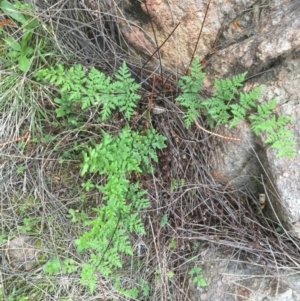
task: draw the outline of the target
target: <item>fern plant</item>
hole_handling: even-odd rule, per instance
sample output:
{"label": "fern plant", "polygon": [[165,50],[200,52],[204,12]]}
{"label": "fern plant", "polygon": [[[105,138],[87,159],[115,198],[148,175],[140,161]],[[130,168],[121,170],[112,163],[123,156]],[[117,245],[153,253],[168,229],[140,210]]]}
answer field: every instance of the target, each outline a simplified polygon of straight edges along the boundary
{"label": "fern plant", "polygon": [[115,80],[107,76],[93,67],[89,72],[84,71],[82,65],[77,64],[66,70],[66,68],[61,64],[56,67],[45,68],[39,70],[34,74],[37,80],[54,84],[59,90],[59,96],[53,100],[60,106],[56,110],[57,117],[70,116],[78,105],[84,110],[94,105],[101,105],[100,122],[108,119],[113,111],[118,108],[120,112],[124,112],[125,119],[130,119],[136,106],[136,102],[140,97],[136,92],[141,86],[135,83],[125,62],[114,76]]}
{"label": "fern plant", "polygon": [[202,287],[206,287],[207,285],[207,284],[202,273],[202,268],[197,266],[196,266],[191,269],[189,269],[191,270],[187,273],[193,277],[193,281],[197,286],[197,287],[201,288]]}
{"label": "fern plant", "polygon": [[253,114],[248,117],[251,121],[251,127],[254,133],[258,135],[262,133],[266,135],[265,143],[271,144],[271,147],[279,151],[277,157],[291,157],[295,155],[295,144],[293,135],[286,127],[289,122],[290,122],[291,118],[287,116],[275,116],[272,112],[276,105],[276,99],[273,99],[268,102],[264,104],[257,105],[257,114]]}
{"label": "fern plant", "polygon": [[287,129],[287,125],[291,118],[287,116],[282,116],[276,117],[273,111],[276,105],[276,99],[273,99],[266,103],[260,105],[257,101],[260,95],[261,87],[258,87],[244,94],[238,90],[242,86],[245,79],[246,73],[235,76],[231,79],[220,80],[216,79],[214,83],[215,93],[211,98],[203,99],[199,92],[201,89],[205,75],[199,62],[195,59],[192,63],[190,70],[190,75],[183,76],[179,81],[179,85],[183,93],[175,99],[187,110],[183,117],[186,127],[189,128],[194,121],[199,117],[200,112],[206,116],[208,124],[212,127],[215,125],[228,124],[230,128],[234,127],[242,120],[248,118],[251,123],[251,128],[256,135],[266,136],[264,142],[278,151],[277,156],[293,157],[296,153],[295,144],[292,133]]}
{"label": "fern plant", "polygon": [[182,90],[182,94],[177,97],[176,100],[178,102],[187,109],[186,113],[183,116],[184,121],[187,128],[189,128],[196,118],[200,116],[200,110],[205,108],[203,104],[199,101],[200,96],[199,92],[201,89],[202,85],[205,75],[202,71],[201,65],[194,60],[191,65],[190,70],[190,75],[186,75],[181,77],[178,82],[179,85]]}
{"label": "fern plant", "polygon": [[[97,281],[97,273],[104,277],[108,277],[115,282],[115,288],[122,294],[137,297],[137,287],[123,289],[120,285],[118,269],[122,268],[122,256],[133,255],[133,249],[129,237],[131,233],[145,234],[145,230],[140,215],[140,211],[148,207],[149,203],[145,196],[146,192],[138,181],[131,181],[131,176],[152,171],[151,162],[158,162],[156,151],[165,147],[166,138],[158,134],[154,129],[150,128],[142,134],[137,131],[133,131],[126,125],[115,137],[103,131],[101,143],[91,146],[83,146],[81,169],[81,176],[87,176],[91,174],[98,174],[104,176],[105,180],[100,186],[89,179],[81,185],[88,191],[93,188],[98,189],[102,196],[102,206],[92,209],[95,216],[91,220],[83,212],[79,218],[70,209],[70,216],[73,222],[84,222],[84,229],[82,234],[75,242],[79,252],[89,251],[89,260],[82,265],[81,276],[81,283],[88,286],[91,292],[94,291]],[[124,113],[125,119],[130,120],[140,96],[136,92],[140,86],[134,82],[125,63],[121,67],[115,74],[113,78],[108,77],[94,68],[87,73],[83,69],[81,65],[75,65],[67,70],[61,65],[39,70],[35,75],[38,80],[53,83],[59,90],[59,97],[55,98],[55,102],[59,105],[56,111],[57,117],[68,117],[71,123],[74,109],[80,104],[82,111],[96,105],[100,106],[100,121],[111,118],[114,110]]]}
{"label": "fern plant", "polygon": [[104,132],[102,134],[103,137],[101,143],[93,147],[89,147],[83,154],[83,162],[81,165],[81,175],[88,173],[98,173],[102,175],[107,175],[105,185],[95,185],[102,194],[104,203],[101,207],[93,209],[96,213],[96,218],[85,223],[87,228],[83,235],[75,241],[80,252],[88,249],[92,251],[89,262],[83,266],[81,277],[82,284],[88,284],[92,292],[96,284],[96,278],[93,276],[96,271],[105,277],[116,275],[116,268],[122,268],[121,258],[121,254],[132,255],[132,248],[128,234],[136,232],[136,233],[145,234],[145,232],[141,218],[139,216],[140,211],[148,207],[148,201],[145,197],[146,191],[141,189],[139,182],[131,183],[129,179],[132,172],[141,172],[151,169],[150,160],[151,159],[157,162],[158,159],[155,151],[165,147],[164,142],[165,138],[156,133],[155,129],[149,129],[144,136],[130,130],[129,127],[125,127],[116,138]]}

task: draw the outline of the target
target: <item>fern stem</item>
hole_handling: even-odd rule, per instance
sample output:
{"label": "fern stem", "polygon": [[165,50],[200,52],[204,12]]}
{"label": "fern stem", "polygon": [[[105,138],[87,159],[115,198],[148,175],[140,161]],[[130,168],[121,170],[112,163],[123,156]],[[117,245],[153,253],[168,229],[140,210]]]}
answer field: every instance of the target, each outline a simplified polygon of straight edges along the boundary
{"label": "fern stem", "polygon": [[215,133],[208,130],[201,126],[196,119],[194,121],[197,127],[204,131],[205,132],[218,137],[228,140],[241,141],[241,139],[233,137],[226,136]]}

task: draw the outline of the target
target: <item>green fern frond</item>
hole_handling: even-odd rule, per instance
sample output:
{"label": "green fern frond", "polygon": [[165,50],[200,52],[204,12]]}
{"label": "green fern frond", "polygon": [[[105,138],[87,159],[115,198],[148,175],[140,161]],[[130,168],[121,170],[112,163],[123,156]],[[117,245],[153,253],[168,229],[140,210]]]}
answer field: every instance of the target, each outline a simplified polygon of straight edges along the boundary
{"label": "green fern frond", "polygon": [[[186,93],[191,94],[196,94],[201,90],[203,81],[206,74],[202,72],[202,67],[199,61],[200,60],[194,59],[190,67],[190,75],[186,75],[181,77],[178,83],[184,94]],[[182,100],[184,101],[184,97]],[[179,99],[178,102],[180,102]]]}
{"label": "green fern frond", "polygon": [[112,94],[112,98],[117,107],[118,105],[121,112],[124,112],[126,119],[130,120],[136,106],[136,102],[141,98],[137,93],[138,89],[140,89],[140,85],[136,84],[125,62],[124,61],[119,70],[115,75],[115,78],[119,80],[116,82],[115,93]]}
{"label": "green fern frond", "polygon": [[247,73],[244,73],[239,75],[234,76],[231,80],[229,79],[216,79],[214,85],[216,89],[216,96],[224,101],[228,102],[234,99],[239,92],[237,88],[241,87]]}
{"label": "green fern frond", "polygon": [[232,87],[236,87],[232,89],[234,89],[234,90],[238,87],[242,87],[246,77],[247,73],[248,72],[244,72],[244,73],[237,75],[233,76],[231,81],[232,85]]}
{"label": "green fern frond", "polygon": [[189,108],[187,112],[183,115],[183,119],[185,124],[187,128],[190,128],[191,124],[195,121],[196,118],[200,116],[199,110],[198,110],[194,107],[190,107],[192,108]]}
{"label": "green fern frond", "polygon": [[215,79],[214,86],[216,91],[212,97],[202,101],[199,92],[205,75],[202,71],[200,64],[195,60],[192,65],[190,75],[183,76],[179,81],[180,88],[184,92],[176,98],[176,101],[186,109],[183,118],[186,127],[189,128],[196,118],[202,113],[207,117],[207,121],[210,126],[225,124],[229,124],[229,128],[232,128],[249,115],[249,111],[257,111],[249,116],[252,131],[257,135],[263,133],[267,136],[265,143],[271,144],[271,147],[280,150],[277,156],[296,154],[292,150],[295,143],[291,141],[292,133],[285,128],[290,119],[289,117],[285,116],[276,117],[273,112],[276,105],[276,98],[262,104],[257,104],[261,91],[261,87],[257,87],[250,91],[245,93],[240,92],[239,89],[243,84],[247,73],[234,76],[230,79]]}
{"label": "green fern frond", "polygon": [[276,121],[276,126],[279,128],[283,128],[290,122],[292,118],[288,116],[279,116]]}
{"label": "green fern frond", "polygon": [[124,113],[126,119],[130,120],[136,107],[136,104],[140,97],[137,92],[141,85],[136,84],[125,62],[122,65],[113,78],[117,79],[113,82],[110,77],[106,77],[103,73],[93,67],[88,73],[84,71],[82,66],[77,64],[66,70],[61,64],[54,68],[52,67],[39,70],[34,74],[38,81],[48,81],[58,87],[61,94],[59,102],[60,107],[57,111],[59,118],[69,114],[73,113],[73,109],[77,103],[81,104],[82,111],[94,105],[101,105],[100,118],[100,122],[110,118],[114,110],[118,109],[119,111]]}
{"label": "green fern frond", "polygon": [[230,111],[233,116],[232,122],[231,120],[229,124],[229,129],[230,129],[237,125],[240,121],[245,119],[246,113],[246,108],[245,110],[244,106],[237,104],[231,104],[230,107],[231,111]]}
{"label": "green fern frond", "polygon": [[278,150],[277,157],[285,157],[290,158],[294,157],[297,153],[295,147],[296,144],[294,140],[292,139],[285,139],[274,142],[271,146],[271,148],[276,149]]}
{"label": "green fern frond", "polygon": [[139,183],[131,184],[127,176],[132,172],[139,172],[150,167],[150,158],[157,160],[155,151],[165,147],[165,138],[160,135],[152,128],[146,131],[145,135],[141,135],[125,126],[116,137],[102,132],[102,142],[92,147],[88,147],[83,153],[82,174],[89,172],[96,172],[106,175],[106,182],[102,185],[95,185],[102,194],[102,199],[104,203],[100,208],[95,208],[96,217],[87,224],[88,228],[79,239],[75,241],[78,247],[78,251],[82,251],[90,249],[92,252],[89,263],[96,267],[99,272],[104,276],[108,276],[114,270],[121,267],[121,254],[125,254],[132,255],[132,246],[129,239],[128,233],[135,232],[145,235],[145,231],[140,214],[140,210],[149,207],[149,202],[145,197],[146,191],[140,189]]}
{"label": "green fern frond", "polygon": [[269,133],[273,131],[274,126],[276,119],[276,117],[274,116],[270,118],[270,114],[266,115],[259,115],[259,112],[258,115],[250,115],[249,118],[251,121],[251,128],[253,132],[257,135],[258,135],[264,131]]}
{"label": "green fern frond", "polygon": [[95,288],[98,281],[98,279],[95,274],[95,267],[89,264],[83,263],[82,267],[80,283],[89,287],[91,293],[93,292]]}
{"label": "green fern frond", "polygon": [[216,95],[217,96],[215,96],[204,101],[203,100],[203,104],[206,108],[207,109],[206,114],[208,118],[214,120],[214,123],[217,123],[217,125],[223,124],[228,122],[229,118],[231,117],[229,113],[229,108],[223,100]]}
{"label": "green fern frond", "polygon": [[202,71],[202,67],[198,60],[194,59],[192,63],[190,69],[190,75],[186,75],[181,77],[178,83],[182,91],[182,92],[176,99],[177,102],[185,108],[187,109],[187,112],[183,115],[183,119],[185,124],[188,129],[197,117],[199,117],[199,111],[205,108],[201,102],[201,98],[199,92],[201,90],[203,82],[205,75]]}
{"label": "green fern frond", "polygon": [[274,108],[275,110],[276,102],[276,98],[274,98],[267,102],[259,105],[257,105],[257,113],[261,118],[262,119],[268,118],[273,112]]}
{"label": "green fern frond", "polygon": [[260,95],[261,91],[261,87],[256,87],[256,88],[246,93],[240,93],[239,96],[239,102],[242,107],[247,110],[249,110],[257,106],[256,102],[258,99]]}
{"label": "green fern frond", "polygon": [[295,147],[295,142],[292,134],[286,127],[291,118],[287,116],[279,116],[277,119],[275,115],[270,116],[271,114],[270,108],[274,106],[274,100],[269,104],[268,102],[264,107],[260,106],[262,116],[259,115],[259,109],[257,115],[252,115],[248,117],[251,121],[251,127],[253,131],[256,135],[258,135],[265,132],[266,138],[264,142],[271,145],[271,148],[279,150],[276,157],[280,157],[284,156],[287,157],[291,157],[295,156],[296,152]]}

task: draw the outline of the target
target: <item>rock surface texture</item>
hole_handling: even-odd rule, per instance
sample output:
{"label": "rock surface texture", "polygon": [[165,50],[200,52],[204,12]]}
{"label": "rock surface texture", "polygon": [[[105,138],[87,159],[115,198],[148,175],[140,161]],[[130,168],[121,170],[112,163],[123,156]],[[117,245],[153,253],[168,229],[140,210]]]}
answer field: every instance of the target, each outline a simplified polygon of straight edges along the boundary
{"label": "rock surface texture", "polygon": [[299,72],[300,64],[300,60],[295,56],[289,56],[278,66],[274,68],[274,73],[268,75],[264,75],[260,78],[266,82],[263,85],[263,90],[262,95],[264,99],[272,97],[276,97],[278,101],[277,112],[280,114],[288,115],[293,117],[290,127],[296,137],[298,148],[297,156],[289,159],[283,158],[276,158],[275,153],[266,147],[264,153],[265,157],[262,157],[262,161],[266,170],[267,177],[266,184],[267,189],[270,193],[270,201],[283,224],[289,229],[294,236],[300,237],[300,187],[299,183],[300,175],[300,169],[299,132],[300,128],[299,117],[299,108],[300,90],[299,92],[300,78]]}
{"label": "rock surface texture", "polygon": [[11,268],[18,270],[22,270],[29,271],[33,269],[35,265],[35,262],[37,253],[37,249],[34,245],[32,239],[27,236],[21,235],[16,237],[9,241],[7,245],[6,254],[7,260]]}
{"label": "rock surface texture", "polygon": [[289,271],[279,270],[276,275],[268,272],[264,269],[262,261],[258,258],[250,256],[252,258],[235,257],[224,249],[222,250],[207,249],[203,254],[203,275],[208,284],[207,288],[197,288],[192,281],[189,284],[188,295],[191,301],[234,301],[238,300],[257,301],[295,301],[300,300],[300,294],[299,275],[295,275],[289,274]]}
{"label": "rock surface texture", "polygon": [[[261,101],[267,101],[274,97],[278,99],[276,113],[292,116],[293,120],[290,124],[290,128],[299,143],[298,133],[300,125],[298,115],[300,78],[299,73],[300,55],[298,51],[300,46],[300,20],[298,16],[300,9],[300,1],[257,1],[247,0],[215,1],[189,0],[185,1],[149,0],[141,4],[142,11],[150,17],[152,22],[147,22],[143,25],[141,21],[136,20],[143,28],[154,45],[163,46],[159,48],[163,64],[169,68],[184,73],[194,53],[203,60],[208,77],[207,84],[208,88],[215,77],[224,78],[247,71],[252,80],[247,82],[246,89],[259,85],[263,85]],[[293,235],[300,237],[300,188],[299,153],[294,159],[278,159],[275,152],[269,148],[264,146],[263,142],[252,134],[249,125],[245,122],[229,133],[225,128],[220,130],[223,134],[232,135],[242,139],[241,143],[223,140],[217,142],[214,158],[211,163],[216,172],[224,176],[229,183],[240,189],[246,188],[256,194],[261,193],[267,193],[270,207],[275,209],[280,220]],[[133,5],[137,5],[136,1],[128,1]],[[202,25],[205,14],[205,21]]]}

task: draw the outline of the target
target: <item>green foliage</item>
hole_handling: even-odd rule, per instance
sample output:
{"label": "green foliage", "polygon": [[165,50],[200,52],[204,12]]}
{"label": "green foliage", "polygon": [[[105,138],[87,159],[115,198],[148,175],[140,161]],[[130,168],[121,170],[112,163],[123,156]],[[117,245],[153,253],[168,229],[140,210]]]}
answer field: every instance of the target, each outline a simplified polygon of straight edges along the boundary
{"label": "green foliage", "polygon": [[251,123],[251,128],[256,135],[261,135],[266,136],[264,142],[271,145],[271,148],[278,150],[277,157],[292,157],[296,155],[295,144],[292,133],[287,129],[287,125],[291,117],[283,116],[276,117],[273,111],[276,105],[276,99],[273,99],[266,103],[260,105],[257,101],[260,95],[261,87],[258,87],[244,94],[238,90],[242,85],[245,79],[246,73],[235,76],[231,79],[220,80],[216,79],[214,84],[215,92],[212,97],[204,100],[199,93],[205,75],[202,71],[200,63],[195,59],[192,64],[190,75],[183,76],[179,81],[179,85],[182,90],[182,94],[175,99],[187,110],[183,117],[186,127],[189,128],[196,118],[199,117],[200,111],[207,117],[207,122],[211,127],[215,125],[228,124],[230,128],[234,127],[242,120],[248,118]]}
{"label": "green foliage", "polygon": [[202,272],[202,268],[195,266],[190,270],[188,274],[192,276],[193,278],[193,282],[197,284],[198,287],[206,287],[207,285],[207,284],[203,276]]}
{"label": "green foliage", "polygon": [[67,258],[63,260],[61,260],[57,257],[52,258],[54,259],[48,261],[44,266],[43,269],[45,273],[51,275],[66,274],[70,274],[74,272],[78,269],[78,267],[74,262],[72,259]]}
{"label": "green foliage", "polygon": [[56,67],[52,67],[39,70],[35,73],[36,79],[45,82],[50,82],[59,88],[60,97],[53,99],[60,106],[56,110],[57,117],[61,117],[69,115],[73,112],[75,107],[80,104],[82,111],[94,105],[101,105],[100,121],[108,119],[114,110],[119,109],[120,112],[124,112],[125,119],[130,119],[136,107],[136,103],[141,97],[135,93],[141,86],[135,83],[125,62],[123,62],[122,66],[114,76],[116,80],[114,81],[93,67],[89,72],[84,71],[82,66],[78,64],[67,69],[61,64]]}
{"label": "green foliage", "polygon": [[80,282],[81,284],[89,287],[91,293],[92,292],[93,292],[96,286],[98,280],[95,274],[96,269],[90,264],[84,263],[82,266],[81,277]]}
{"label": "green foliage", "polygon": [[176,99],[181,105],[187,109],[187,112],[183,116],[184,121],[187,128],[189,128],[196,118],[200,116],[199,110],[204,109],[203,104],[199,101],[200,99],[199,90],[200,92],[205,75],[202,71],[201,65],[194,59],[190,68],[190,75],[186,75],[180,78],[178,83],[182,90],[182,94],[177,97]]}
{"label": "green foliage", "polygon": [[[75,241],[79,253],[89,250],[89,260],[81,266],[81,283],[89,287],[90,291],[93,292],[97,284],[96,274],[114,279],[116,289],[125,296],[137,297],[138,293],[137,287],[126,289],[122,288],[118,279],[117,270],[122,268],[122,256],[133,255],[133,249],[129,237],[130,233],[146,234],[140,214],[141,211],[149,206],[149,201],[145,197],[146,191],[142,189],[138,181],[134,182],[130,180],[132,174],[152,172],[151,162],[158,162],[156,151],[165,147],[165,138],[151,128],[141,134],[137,131],[133,131],[126,125],[118,134],[114,136],[102,131],[102,138],[100,143],[92,146],[82,145],[76,145],[77,149],[85,149],[82,152],[81,175],[86,177],[90,174],[97,174],[105,176],[105,180],[99,185],[95,183],[89,177],[82,185],[86,191],[97,189],[102,195],[102,205],[91,210],[95,211],[91,220],[86,214],[70,209],[69,214],[73,222],[83,223],[85,228],[81,236]],[[100,106],[99,115],[101,121],[111,118],[113,111],[118,110],[124,114],[125,118],[129,121],[136,107],[136,102],[141,98],[136,92],[140,86],[135,84],[125,63],[120,68],[114,75],[114,80],[94,68],[88,72],[84,71],[82,65],[75,65],[67,69],[62,65],[40,70],[34,74],[37,80],[54,84],[59,90],[59,96],[54,100],[59,106],[56,110],[57,117],[67,117],[70,123],[73,119],[74,110],[80,105],[82,110],[89,109],[93,106]],[[55,273],[64,267],[57,261],[50,261],[44,270],[49,273]]]}
{"label": "green foliage", "polygon": [[169,279],[173,279],[175,275],[175,273],[174,272],[170,270],[171,271],[168,271],[167,275]]}
{"label": "green foliage", "polygon": [[6,300],[7,301],[25,301],[30,300],[27,298],[29,297],[24,295],[16,296],[13,294],[9,296],[8,296]]}
{"label": "green foliage", "polygon": [[123,289],[121,286],[121,281],[120,277],[116,277],[115,284],[114,282],[114,287],[122,294],[127,297],[130,297],[136,299],[138,297],[139,293],[138,289],[139,288],[135,287],[128,289]]}
{"label": "green foliage", "polygon": [[[87,229],[81,237],[75,241],[79,252],[89,249],[93,251],[89,263],[85,265],[81,275],[82,283],[88,284],[92,292],[97,280],[91,276],[96,270],[105,277],[112,276],[115,269],[122,267],[121,258],[121,254],[133,255],[133,253],[128,234],[135,232],[144,234],[145,232],[142,221],[139,215],[139,211],[148,207],[148,200],[144,198],[146,191],[140,189],[140,183],[130,183],[129,177],[132,172],[139,172],[150,170],[150,159],[157,161],[156,149],[160,149],[166,146],[164,143],[165,138],[157,134],[154,129],[150,129],[143,135],[130,130],[128,126],[125,126],[116,137],[114,137],[102,131],[102,139],[101,143],[93,147],[88,147],[83,154],[83,162],[81,165],[81,175],[88,173],[98,173],[102,175],[107,175],[105,185],[95,185],[99,191],[103,194],[102,198],[105,203],[100,207],[93,209],[96,213],[96,218],[85,222]],[[92,187],[90,182],[86,187]]]}
{"label": "green foliage", "polygon": [[69,209],[69,215],[68,217],[72,219],[70,220],[74,223],[78,222],[82,222],[86,220],[87,218],[87,217],[86,213],[82,212],[79,212],[79,210]]}
{"label": "green foliage", "polygon": [[17,174],[23,174],[25,170],[25,166],[18,166],[17,170]]}
{"label": "green foliage", "polygon": [[167,225],[168,221],[168,215],[166,214],[165,213],[161,219],[160,224],[160,228],[163,228]]}
{"label": "green foliage", "polygon": [[23,294],[18,294],[17,290],[14,288],[12,292],[9,296],[4,296],[4,294],[2,289],[0,286],[0,301],[25,301],[29,300],[28,296],[27,296]]}
{"label": "green foliage", "polygon": [[292,133],[286,128],[287,124],[290,122],[291,118],[287,116],[281,116],[277,117],[274,115],[272,116],[271,110],[275,107],[276,103],[276,98],[266,103],[258,106],[258,115],[250,115],[249,118],[251,121],[251,127],[253,131],[256,135],[263,133],[267,136],[265,143],[271,144],[271,147],[278,150],[278,157],[293,157],[295,154],[295,144]]}
{"label": "green foliage", "polygon": [[102,142],[94,147],[88,147],[86,152],[83,152],[83,162],[81,165],[82,170],[80,175],[83,175],[87,172],[93,173],[97,171],[101,174],[105,174],[124,175],[125,172],[133,172],[131,171],[142,172],[141,165],[142,163],[146,170],[150,171],[149,157],[156,162],[158,159],[155,150],[166,147],[164,143],[165,139],[163,136],[158,135],[154,129],[150,129],[146,131],[145,135],[141,135],[136,132],[129,130],[131,129],[127,126],[115,137],[114,137],[102,131]]}
{"label": "green foliage", "polygon": [[145,297],[149,297],[150,293],[150,288],[148,282],[143,279],[142,280],[141,278],[139,283],[142,289],[142,295]]}
{"label": "green foliage", "polygon": [[[39,23],[37,19],[30,16],[30,12],[32,10],[29,4],[21,4],[16,0],[14,5],[5,0],[0,2],[0,7],[2,11],[13,19],[21,24],[22,28],[22,36],[19,43],[18,40],[11,36],[4,38],[4,42],[8,45],[10,49],[5,55],[13,61],[11,62],[18,61],[18,66],[21,71],[26,72],[29,70],[31,64],[30,59],[34,51],[34,49],[30,44],[34,31],[38,24]],[[21,13],[20,10],[24,10],[28,13]]]}
{"label": "green foliage", "polygon": [[18,230],[23,233],[29,233],[38,232],[38,224],[40,223],[41,219],[40,217],[33,217],[35,218],[30,217],[28,218],[24,218],[23,220],[23,224],[22,226],[18,226]]}
{"label": "green foliage", "polygon": [[0,233],[0,246],[5,243],[7,239],[6,240],[6,235],[2,233],[1,235]]}
{"label": "green foliage", "polygon": [[173,192],[177,189],[177,188],[182,187],[185,185],[185,181],[184,179],[180,179],[180,181],[176,180],[178,179],[172,178],[171,181],[171,186],[170,191]]}
{"label": "green foliage", "polygon": [[173,251],[174,250],[177,248],[176,241],[174,238],[171,238],[170,243],[170,247]]}

